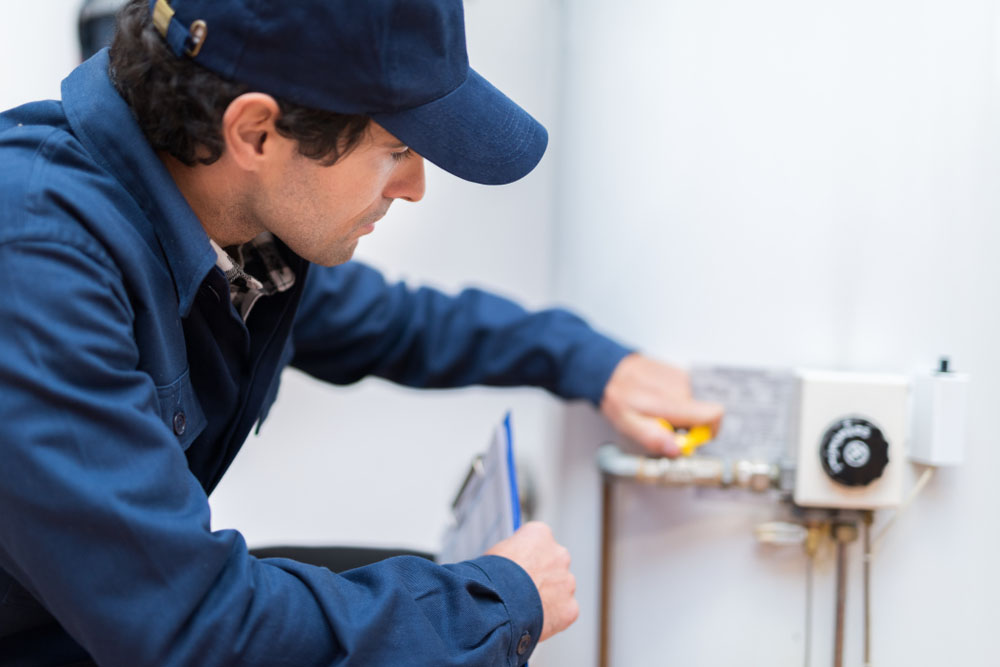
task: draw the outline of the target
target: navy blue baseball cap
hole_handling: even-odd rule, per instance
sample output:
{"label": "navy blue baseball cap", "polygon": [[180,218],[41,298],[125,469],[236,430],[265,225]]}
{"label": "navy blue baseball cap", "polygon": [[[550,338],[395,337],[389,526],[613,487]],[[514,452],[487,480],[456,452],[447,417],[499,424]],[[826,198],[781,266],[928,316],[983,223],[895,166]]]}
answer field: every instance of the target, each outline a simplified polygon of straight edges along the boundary
{"label": "navy blue baseball cap", "polygon": [[547,143],[546,129],[531,116],[468,66],[462,0],[149,0],[154,23],[176,55],[186,57],[221,76],[298,105],[347,114],[366,114],[430,162],[463,179],[484,184],[505,184],[528,174],[543,156]]}

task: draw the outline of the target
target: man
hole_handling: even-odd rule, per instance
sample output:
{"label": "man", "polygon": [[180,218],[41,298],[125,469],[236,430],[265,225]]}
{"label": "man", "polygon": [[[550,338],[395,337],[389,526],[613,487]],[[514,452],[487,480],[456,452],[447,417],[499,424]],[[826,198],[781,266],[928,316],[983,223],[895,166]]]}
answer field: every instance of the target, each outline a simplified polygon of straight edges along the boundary
{"label": "man", "polygon": [[589,398],[621,430],[657,453],[677,454],[659,416],[681,425],[718,424],[720,408],[692,401],[684,373],[623,349],[565,311],[530,313],[496,296],[470,289],[455,297],[388,284],[374,270],[346,261],[395,199],[419,202],[424,192],[423,157],[466,180],[501,185],[529,173],[546,149],[545,129],[468,67],[459,0],[303,0],[288,4],[230,0],[134,0],[124,9],[114,45],[75,70],[63,83],[63,100],[25,105],[0,117],[0,454],[0,664],[201,665],[522,665],[537,643],[571,625],[577,613],[568,555],[543,524],[530,524],[474,561],[444,565],[406,556],[340,574],[285,559],[255,559],[236,531],[210,532],[207,497],[275,398],[280,370],[290,364],[329,382],[346,383],[374,374],[416,387],[535,384],[566,398]]}

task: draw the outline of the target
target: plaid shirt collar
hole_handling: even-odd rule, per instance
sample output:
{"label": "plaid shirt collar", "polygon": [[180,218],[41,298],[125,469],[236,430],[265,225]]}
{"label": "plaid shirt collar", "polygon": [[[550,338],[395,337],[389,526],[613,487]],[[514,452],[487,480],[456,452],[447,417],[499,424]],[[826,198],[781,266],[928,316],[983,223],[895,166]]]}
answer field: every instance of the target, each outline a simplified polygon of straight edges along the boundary
{"label": "plaid shirt collar", "polygon": [[295,284],[295,273],[284,260],[270,232],[264,232],[252,240],[241,245],[230,246],[224,249],[211,239],[211,244],[217,255],[216,266],[222,270],[230,285],[230,300],[245,323],[253,306],[260,297],[288,290]]}

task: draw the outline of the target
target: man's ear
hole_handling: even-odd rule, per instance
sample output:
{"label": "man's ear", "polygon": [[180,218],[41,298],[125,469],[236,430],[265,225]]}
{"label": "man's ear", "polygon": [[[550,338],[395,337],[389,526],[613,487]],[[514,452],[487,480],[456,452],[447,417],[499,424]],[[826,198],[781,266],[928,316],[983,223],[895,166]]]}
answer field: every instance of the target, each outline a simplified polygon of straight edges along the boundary
{"label": "man's ear", "polygon": [[252,92],[237,96],[227,107],[222,120],[222,132],[225,145],[225,152],[243,169],[249,171],[257,171],[275,154],[276,144],[281,144],[283,138],[276,132],[275,123],[280,114],[280,109],[276,100],[268,94]]}

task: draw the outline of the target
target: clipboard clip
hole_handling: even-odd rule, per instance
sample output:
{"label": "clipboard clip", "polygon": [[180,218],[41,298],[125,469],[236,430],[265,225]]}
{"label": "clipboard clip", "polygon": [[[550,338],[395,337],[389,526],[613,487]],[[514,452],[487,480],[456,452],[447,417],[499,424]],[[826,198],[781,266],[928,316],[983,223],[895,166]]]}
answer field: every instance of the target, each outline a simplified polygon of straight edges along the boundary
{"label": "clipboard clip", "polygon": [[477,455],[473,460],[462,484],[451,505],[453,513],[457,510],[463,497],[466,496],[467,492],[474,493],[481,483],[485,476],[484,459],[482,455]]}

